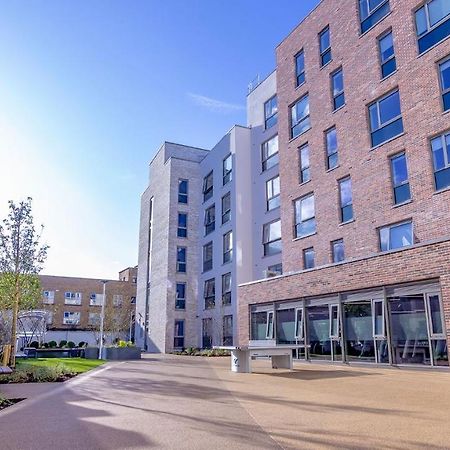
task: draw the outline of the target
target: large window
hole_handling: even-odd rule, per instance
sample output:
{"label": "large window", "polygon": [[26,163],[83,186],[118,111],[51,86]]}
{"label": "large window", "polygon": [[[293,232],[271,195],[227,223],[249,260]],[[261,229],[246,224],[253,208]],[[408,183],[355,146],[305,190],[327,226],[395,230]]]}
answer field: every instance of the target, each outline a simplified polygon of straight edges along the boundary
{"label": "large window", "polygon": [[364,33],[376,24],[390,12],[389,0],[359,0],[360,17],[361,25],[361,32]]}
{"label": "large window", "polygon": [[268,129],[277,124],[277,114],[278,110],[277,101],[277,96],[275,95],[264,104],[265,129]]}
{"label": "large window", "polygon": [[295,59],[296,69],[296,85],[297,87],[301,85],[305,82],[305,62],[304,51],[302,50],[296,55]]}
{"label": "large window", "polygon": [[450,133],[447,133],[431,140],[431,145],[433,156],[435,183],[436,189],[438,190],[450,187]]}
{"label": "large window", "polygon": [[385,251],[392,250],[412,245],[413,243],[413,228],[411,220],[406,222],[400,223],[380,228],[379,230],[380,246],[381,251]]}
{"label": "large window", "polygon": [[266,206],[267,212],[280,206],[280,179],[278,175],[266,182]]}
{"label": "large window", "polygon": [[223,264],[228,263],[232,261],[233,253],[233,246],[232,231],[229,231],[223,235]]}
{"label": "large window", "polygon": [[332,259],[333,263],[342,262],[345,258],[345,251],[343,238],[332,242],[331,245],[332,255]]}
{"label": "large window", "polygon": [[353,208],[352,191],[352,187],[351,178],[349,177],[339,181],[340,205],[340,218],[342,223],[350,222],[353,218]]}
{"label": "large window", "polygon": [[209,242],[203,246],[203,272],[210,271],[213,267],[213,242]]}
{"label": "large window", "polygon": [[276,254],[281,252],[282,248],[281,233],[281,222],[282,221],[279,220],[263,225],[263,240],[264,256],[268,256]]}
{"label": "large window", "polygon": [[284,345],[291,345],[296,344],[295,327],[295,308],[289,308],[287,309],[278,309],[276,316],[276,332],[277,344]]}
{"label": "large window", "polygon": [[184,348],[184,337],[185,329],[184,331],[185,325],[184,327],[185,324],[184,320],[175,320],[174,329],[174,347],[177,348]]}
{"label": "large window", "polygon": [[339,162],[338,155],[338,145],[336,128],[334,126],[333,128],[325,132],[326,139],[327,163],[327,169],[330,170],[338,166]]}
{"label": "large window", "polygon": [[90,300],[89,305],[92,306],[102,306],[103,302],[104,302],[104,298],[103,294],[91,293],[90,296]]}
{"label": "large window", "polygon": [[305,95],[300,99],[290,108],[291,112],[291,138],[294,138],[302,134],[307,131],[311,128],[310,118],[309,103],[309,96]]}
{"label": "large window", "polygon": [[447,0],[430,0],[415,12],[416,26],[418,39],[419,53],[422,53],[435,45],[450,35],[450,2]]}
{"label": "large window", "polygon": [[187,213],[178,213],[178,215],[177,236],[181,238],[186,238],[187,236]]}
{"label": "large window", "polygon": [[281,275],[283,274],[282,263],[278,263],[267,267],[267,277],[269,277]]}
{"label": "large window", "polygon": [[410,187],[408,177],[408,171],[407,166],[406,155],[403,151],[402,153],[393,156],[390,160],[391,163],[392,181],[394,197],[394,204],[401,204],[411,199]]}
{"label": "large window", "polygon": [[188,180],[182,179],[181,178],[178,182],[178,202],[180,203],[187,204],[188,202]]}
{"label": "large window", "polygon": [[213,327],[212,318],[205,318],[203,319],[202,320],[202,347],[205,348],[211,348],[212,346],[212,333]]}
{"label": "large window", "polygon": [[203,201],[206,201],[213,196],[213,171],[212,171],[204,178],[203,183]]}
{"label": "large window", "polygon": [[176,290],[175,309],[185,310],[186,298],[186,283],[176,283]]}
{"label": "large window", "polygon": [[177,272],[184,273],[186,273],[187,263],[187,251],[186,247],[177,247],[177,261],[176,268]]}
{"label": "large window", "polygon": [[439,70],[441,86],[443,102],[443,107],[444,111],[450,111],[450,58],[449,58],[443,62],[439,64]]}
{"label": "large window", "polygon": [[79,325],[80,323],[80,319],[81,313],[79,312],[69,312],[65,311],[63,314],[63,324],[68,325]]}
{"label": "large window", "polygon": [[231,279],[231,273],[227,273],[222,275],[222,303],[223,305],[227,305],[231,304],[231,299],[232,301],[231,294],[232,287],[231,284],[232,277]]}
{"label": "large window", "polygon": [[311,179],[310,166],[310,155],[309,146],[310,145],[306,144],[299,148],[300,177],[300,183],[305,183]]}
{"label": "large window", "polygon": [[274,311],[256,311],[251,313],[251,340],[259,340],[274,339]]}
{"label": "large window", "polygon": [[54,304],[54,301],[55,291],[43,291],[43,304]]}
{"label": "large window", "polygon": [[229,346],[233,345],[233,316],[231,315],[225,315],[223,318],[223,337],[222,344],[225,346]]}
{"label": "large window", "polygon": [[314,193],[302,198],[295,201],[295,237],[302,237],[307,236],[316,232],[315,206],[314,199]]}
{"label": "large window", "polygon": [[120,294],[114,294],[113,297],[113,306],[116,307],[122,307],[123,305],[124,296]]}
{"label": "large window", "polygon": [[265,171],[278,164],[279,160],[278,147],[278,134],[262,144],[262,171]]}
{"label": "large window", "polygon": [[232,178],[232,156],[230,153],[223,161],[223,185],[227,184]]}
{"label": "large window", "polygon": [[213,204],[213,205],[206,209],[205,212],[204,222],[205,230],[205,235],[207,235],[215,230],[215,204]]}
{"label": "large window", "polygon": [[310,269],[315,267],[315,252],[313,247],[302,250],[304,251],[303,252],[303,257],[304,269]]}
{"label": "large window", "polygon": [[88,325],[97,327],[100,325],[101,319],[101,314],[99,313],[93,312],[95,313],[89,312],[88,319]]}
{"label": "large window", "polygon": [[64,297],[66,306],[67,305],[81,305],[82,295],[82,293],[78,292],[65,292]]}
{"label": "large window", "polygon": [[224,224],[228,222],[231,218],[231,193],[229,192],[223,196],[221,201],[222,213],[222,224]]}
{"label": "large window", "polygon": [[320,63],[321,67],[329,63],[332,59],[331,49],[330,30],[328,25],[326,28],[319,33],[319,37],[320,59]]}
{"label": "large window", "polygon": [[371,131],[371,139],[372,147],[376,147],[393,138],[403,133],[403,123],[401,113],[399,91],[397,90],[391,93],[390,93],[376,101],[369,106],[369,110]]}
{"label": "large window", "polygon": [[207,309],[214,308],[215,306],[215,280],[213,277],[212,279],[206,280],[204,284],[204,308]]}
{"label": "large window", "polygon": [[393,35],[391,30],[381,36],[378,41],[379,47],[380,56],[381,72],[381,78],[383,79],[393,73],[396,69],[396,61],[394,48],[393,41]]}
{"label": "large window", "polygon": [[331,85],[333,101],[333,110],[336,110],[343,106],[345,103],[344,85],[343,70],[344,69],[340,68],[331,75]]}

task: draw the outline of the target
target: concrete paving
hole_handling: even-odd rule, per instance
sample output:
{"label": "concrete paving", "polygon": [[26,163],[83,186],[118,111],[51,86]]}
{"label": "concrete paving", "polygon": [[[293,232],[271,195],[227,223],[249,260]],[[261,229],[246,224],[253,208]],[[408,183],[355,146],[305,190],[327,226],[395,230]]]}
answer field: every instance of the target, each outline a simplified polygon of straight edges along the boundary
{"label": "concrete paving", "polygon": [[176,449],[278,449],[282,448],[323,449],[339,448],[356,449],[450,449],[450,373],[300,364],[296,365],[294,371],[272,370],[268,361],[258,361],[253,366],[255,374],[234,374],[229,371],[229,358],[209,358],[147,355],[143,360],[110,364],[45,391],[0,412],[0,448],[5,450],[48,449],[140,449],[153,448]]}

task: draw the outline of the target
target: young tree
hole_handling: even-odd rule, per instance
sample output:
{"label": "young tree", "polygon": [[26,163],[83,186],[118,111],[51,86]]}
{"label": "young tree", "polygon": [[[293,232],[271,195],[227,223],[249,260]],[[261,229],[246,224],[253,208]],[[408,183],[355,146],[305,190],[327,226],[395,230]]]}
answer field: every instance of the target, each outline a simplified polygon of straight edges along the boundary
{"label": "young tree", "polygon": [[47,256],[48,245],[40,245],[40,241],[43,227],[41,225],[41,233],[36,232],[33,222],[31,197],[17,204],[12,201],[9,202],[9,212],[7,217],[0,226],[0,308],[5,314],[9,311],[11,315],[11,341],[12,348],[10,362],[10,367],[15,367],[17,320],[19,310],[32,309],[40,302],[42,295],[38,275]]}

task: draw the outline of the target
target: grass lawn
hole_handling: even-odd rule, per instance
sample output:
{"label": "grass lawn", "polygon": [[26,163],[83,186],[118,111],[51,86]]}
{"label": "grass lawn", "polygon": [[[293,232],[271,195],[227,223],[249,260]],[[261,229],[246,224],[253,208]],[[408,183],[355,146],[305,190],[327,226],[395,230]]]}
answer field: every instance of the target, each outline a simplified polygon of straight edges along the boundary
{"label": "grass lawn", "polygon": [[53,367],[59,364],[67,367],[70,371],[78,374],[86,372],[105,363],[105,361],[96,359],[72,358],[37,358],[35,359],[17,360],[17,367],[18,369],[26,365],[31,365],[37,367]]}

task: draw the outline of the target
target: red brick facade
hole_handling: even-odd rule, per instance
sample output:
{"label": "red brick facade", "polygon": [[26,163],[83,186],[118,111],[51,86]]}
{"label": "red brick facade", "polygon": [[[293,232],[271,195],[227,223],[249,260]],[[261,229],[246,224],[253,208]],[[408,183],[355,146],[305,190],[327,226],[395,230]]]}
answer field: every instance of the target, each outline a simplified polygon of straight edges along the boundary
{"label": "red brick facade", "polygon": [[[357,0],[324,0],[277,48],[277,77],[281,196],[281,211],[284,273],[302,270],[302,250],[314,246],[316,270],[243,286],[239,288],[240,343],[248,341],[248,304],[296,298],[434,278],[440,278],[448,331],[450,326],[450,241],[424,246],[427,242],[450,239],[450,190],[435,192],[430,138],[450,130],[450,115],[443,113],[437,63],[450,54],[450,39],[443,41],[419,57],[413,11],[421,4],[416,0],[390,0],[390,13],[365,34],[361,35]],[[396,88],[399,89],[404,134],[371,150],[368,104]],[[379,252],[378,227],[412,218],[415,248],[363,259]],[[389,158],[402,150],[406,153],[412,201],[400,206],[394,206]],[[294,200],[314,192],[317,233],[309,237],[294,239]],[[290,106],[308,92],[309,96],[311,129],[295,139],[290,139]],[[377,38],[388,30],[392,30],[398,71],[381,81],[379,53]],[[354,220],[344,225],[340,223],[338,181],[351,175],[352,183]],[[343,71],[346,104],[336,112],[332,111],[330,75],[341,66]],[[324,132],[335,125],[337,131],[339,166],[332,170],[326,170],[326,152]],[[300,185],[298,148],[307,142],[310,148],[311,181]],[[330,29],[332,61],[320,69],[318,35],[328,25]],[[331,241],[344,239],[346,259],[358,261],[320,268],[331,263]],[[302,48],[305,55],[306,82],[296,89],[295,56]]]}

